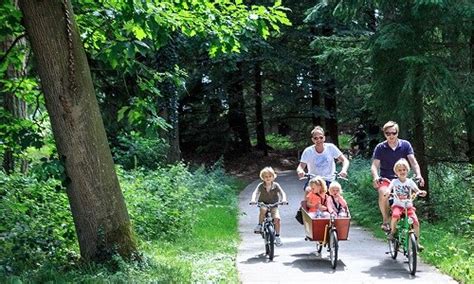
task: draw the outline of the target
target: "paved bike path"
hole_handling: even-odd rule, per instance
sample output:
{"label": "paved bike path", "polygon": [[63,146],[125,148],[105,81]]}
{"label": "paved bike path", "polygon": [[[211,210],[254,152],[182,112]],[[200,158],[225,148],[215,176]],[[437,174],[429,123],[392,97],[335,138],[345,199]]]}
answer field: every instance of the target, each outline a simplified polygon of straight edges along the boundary
{"label": "paved bike path", "polygon": [[240,209],[239,230],[241,238],[236,261],[241,283],[313,283],[323,281],[330,284],[339,283],[431,283],[458,283],[450,277],[440,273],[436,268],[423,263],[418,258],[418,266],[416,276],[409,275],[406,257],[400,254],[395,261],[387,254],[388,248],[387,243],[376,239],[361,227],[351,224],[348,241],[339,241],[339,253],[337,269],[333,270],[330,265],[328,253],[324,247],[321,256],[316,256],[316,243],[304,240],[305,234],[303,226],[296,221],[294,216],[303,196],[303,181],[298,181],[295,171],[285,171],[278,174],[277,180],[288,195],[289,206],[280,206],[280,213],[282,217],[282,230],[281,235],[283,246],[275,248],[275,257],[271,263],[264,254],[264,245],[261,236],[253,233],[257,218],[257,207],[248,205],[252,193],[259,181],[257,180],[247,186],[240,196]]}

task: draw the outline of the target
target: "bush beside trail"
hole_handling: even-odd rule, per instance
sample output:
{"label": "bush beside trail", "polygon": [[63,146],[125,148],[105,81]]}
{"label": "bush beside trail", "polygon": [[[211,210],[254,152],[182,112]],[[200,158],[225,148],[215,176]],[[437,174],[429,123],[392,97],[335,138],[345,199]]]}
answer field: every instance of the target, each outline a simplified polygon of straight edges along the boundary
{"label": "bush beside trail", "polygon": [[[140,170],[126,171],[119,168],[118,174],[135,234],[142,256],[140,262],[126,262],[116,255],[110,263],[85,265],[80,262],[75,231],[66,195],[60,181],[52,178],[45,181],[18,174],[8,176],[0,172],[0,265],[0,279],[7,281],[17,280],[38,282],[53,281],[120,281],[169,281],[173,282],[212,281],[223,281],[222,277],[238,279],[233,262],[238,239],[236,219],[237,210],[236,193],[241,185],[225,174],[221,167],[191,169],[182,163],[173,166],[157,168],[153,171]],[[220,267],[217,276],[204,270],[213,271],[217,268],[197,261],[207,254],[222,258],[224,267]],[[209,240],[203,240],[211,226],[219,226],[228,231],[214,230],[214,236],[207,235]],[[215,248],[212,243],[220,239],[225,241]]]}

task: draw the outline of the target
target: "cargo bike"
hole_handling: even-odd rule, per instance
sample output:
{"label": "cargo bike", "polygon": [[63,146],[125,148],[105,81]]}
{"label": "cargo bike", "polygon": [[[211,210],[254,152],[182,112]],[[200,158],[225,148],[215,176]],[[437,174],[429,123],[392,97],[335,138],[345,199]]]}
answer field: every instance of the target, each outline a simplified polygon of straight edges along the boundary
{"label": "cargo bike", "polygon": [[[328,218],[316,216],[314,213],[310,213],[305,201],[301,201],[301,210],[304,228],[306,237],[305,240],[310,241],[315,241],[318,254],[321,254],[322,248],[327,247],[332,268],[336,269],[337,265],[339,245],[339,241],[343,241],[348,240],[348,237],[351,217],[349,211],[346,217],[336,216],[335,214],[331,214]],[[307,173],[303,179],[307,179],[303,188],[304,190],[307,187],[310,179],[315,176]],[[346,179],[341,177],[336,173],[336,178]]]}
{"label": "cargo bike", "polygon": [[304,228],[306,236],[305,240],[316,242],[316,246],[318,253],[321,253],[323,247],[327,247],[332,268],[335,269],[337,265],[339,245],[339,241],[348,240],[349,229],[350,225],[350,217],[338,217],[333,214],[328,218],[315,217],[314,214],[309,213],[306,205],[304,201],[301,201],[301,208]]}

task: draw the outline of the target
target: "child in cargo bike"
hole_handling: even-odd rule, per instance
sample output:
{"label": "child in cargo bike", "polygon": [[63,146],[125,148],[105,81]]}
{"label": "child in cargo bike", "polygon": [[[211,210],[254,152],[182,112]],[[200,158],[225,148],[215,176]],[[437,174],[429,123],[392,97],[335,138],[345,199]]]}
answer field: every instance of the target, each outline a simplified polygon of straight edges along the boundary
{"label": "child in cargo bike", "polygon": [[419,222],[415,212],[416,210],[411,200],[406,203],[407,199],[411,199],[413,193],[417,193],[421,196],[426,196],[427,192],[419,189],[416,183],[411,179],[407,177],[410,170],[410,167],[406,159],[402,158],[396,162],[393,169],[397,177],[398,178],[392,180],[388,188],[388,192],[391,192],[393,196],[393,203],[391,207],[392,213],[392,217],[390,227],[390,232],[387,237],[389,239],[393,239],[397,224],[402,214],[404,213],[405,203],[407,207],[407,214],[413,221],[413,228],[418,241],[418,249],[419,251],[423,250],[423,246],[420,245],[420,231]]}
{"label": "child in cargo bike", "polygon": [[326,181],[322,177],[318,176],[312,178],[309,182],[310,191],[306,196],[306,203],[308,210],[309,215],[313,218],[327,218],[330,216],[329,214],[327,205],[328,195],[326,194],[327,190]]}
{"label": "child in cargo bike", "polygon": [[[260,171],[260,177],[263,182],[259,183],[252,195],[250,203],[262,202],[267,204],[271,204],[276,203],[280,201],[283,203],[287,203],[287,199],[286,194],[278,183],[274,181],[277,176],[272,167],[266,167]],[[280,237],[281,222],[280,221],[281,218],[277,207],[271,209],[272,216],[275,227],[275,245],[281,246],[282,244]],[[267,209],[261,206],[260,210],[258,223],[254,230],[255,233],[259,233],[262,229],[262,225],[265,215]]]}
{"label": "child in cargo bike", "polygon": [[331,214],[335,214],[335,216],[342,217],[349,217],[349,211],[347,203],[343,197],[342,194],[342,188],[339,182],[335,181],[333,181],[329,186],[329,198],[327,202],[328,212]]}

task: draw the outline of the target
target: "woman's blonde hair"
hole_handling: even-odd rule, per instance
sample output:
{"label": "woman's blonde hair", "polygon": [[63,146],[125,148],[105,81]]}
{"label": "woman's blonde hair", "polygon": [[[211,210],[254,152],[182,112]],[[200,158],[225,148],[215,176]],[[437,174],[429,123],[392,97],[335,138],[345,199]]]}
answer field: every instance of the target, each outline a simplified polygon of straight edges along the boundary
{"label": "woman's blonde hair", "polygon": [[339,189],[340,194],[342,195],[342,188],[339,182],[335,181],[334,181],[330,183],[329,187],[329,191],[330,195],[332,193],[331,189]]}
{"label": "woman's blonde hair", "polygon": [[259,176],[263,181],[264,177],[263,179],[264,174],[268,173],[269,174],[273,175],[274,178],[278,177],[277,176],[273,168],[271,167],[267,167],[263,168],[260,172]]}
{"label": "woman's blonde hair", "polygon": [[402,158],[398,160],[395,164],[393,168],[393,171],[396,173],[397,168],[402,167],[406,167],[408,173],[410,170],[410,166],[407,160],[403,158]]}
{"label": "woman's blonde hair", "polygon": [[325,181],[322,177],[318,176],[316,176],[309,181],[309,185],[311,186],[313,184],[320,185],[322,189],[324,192],[325,194],[327,191],[327,186]]}

